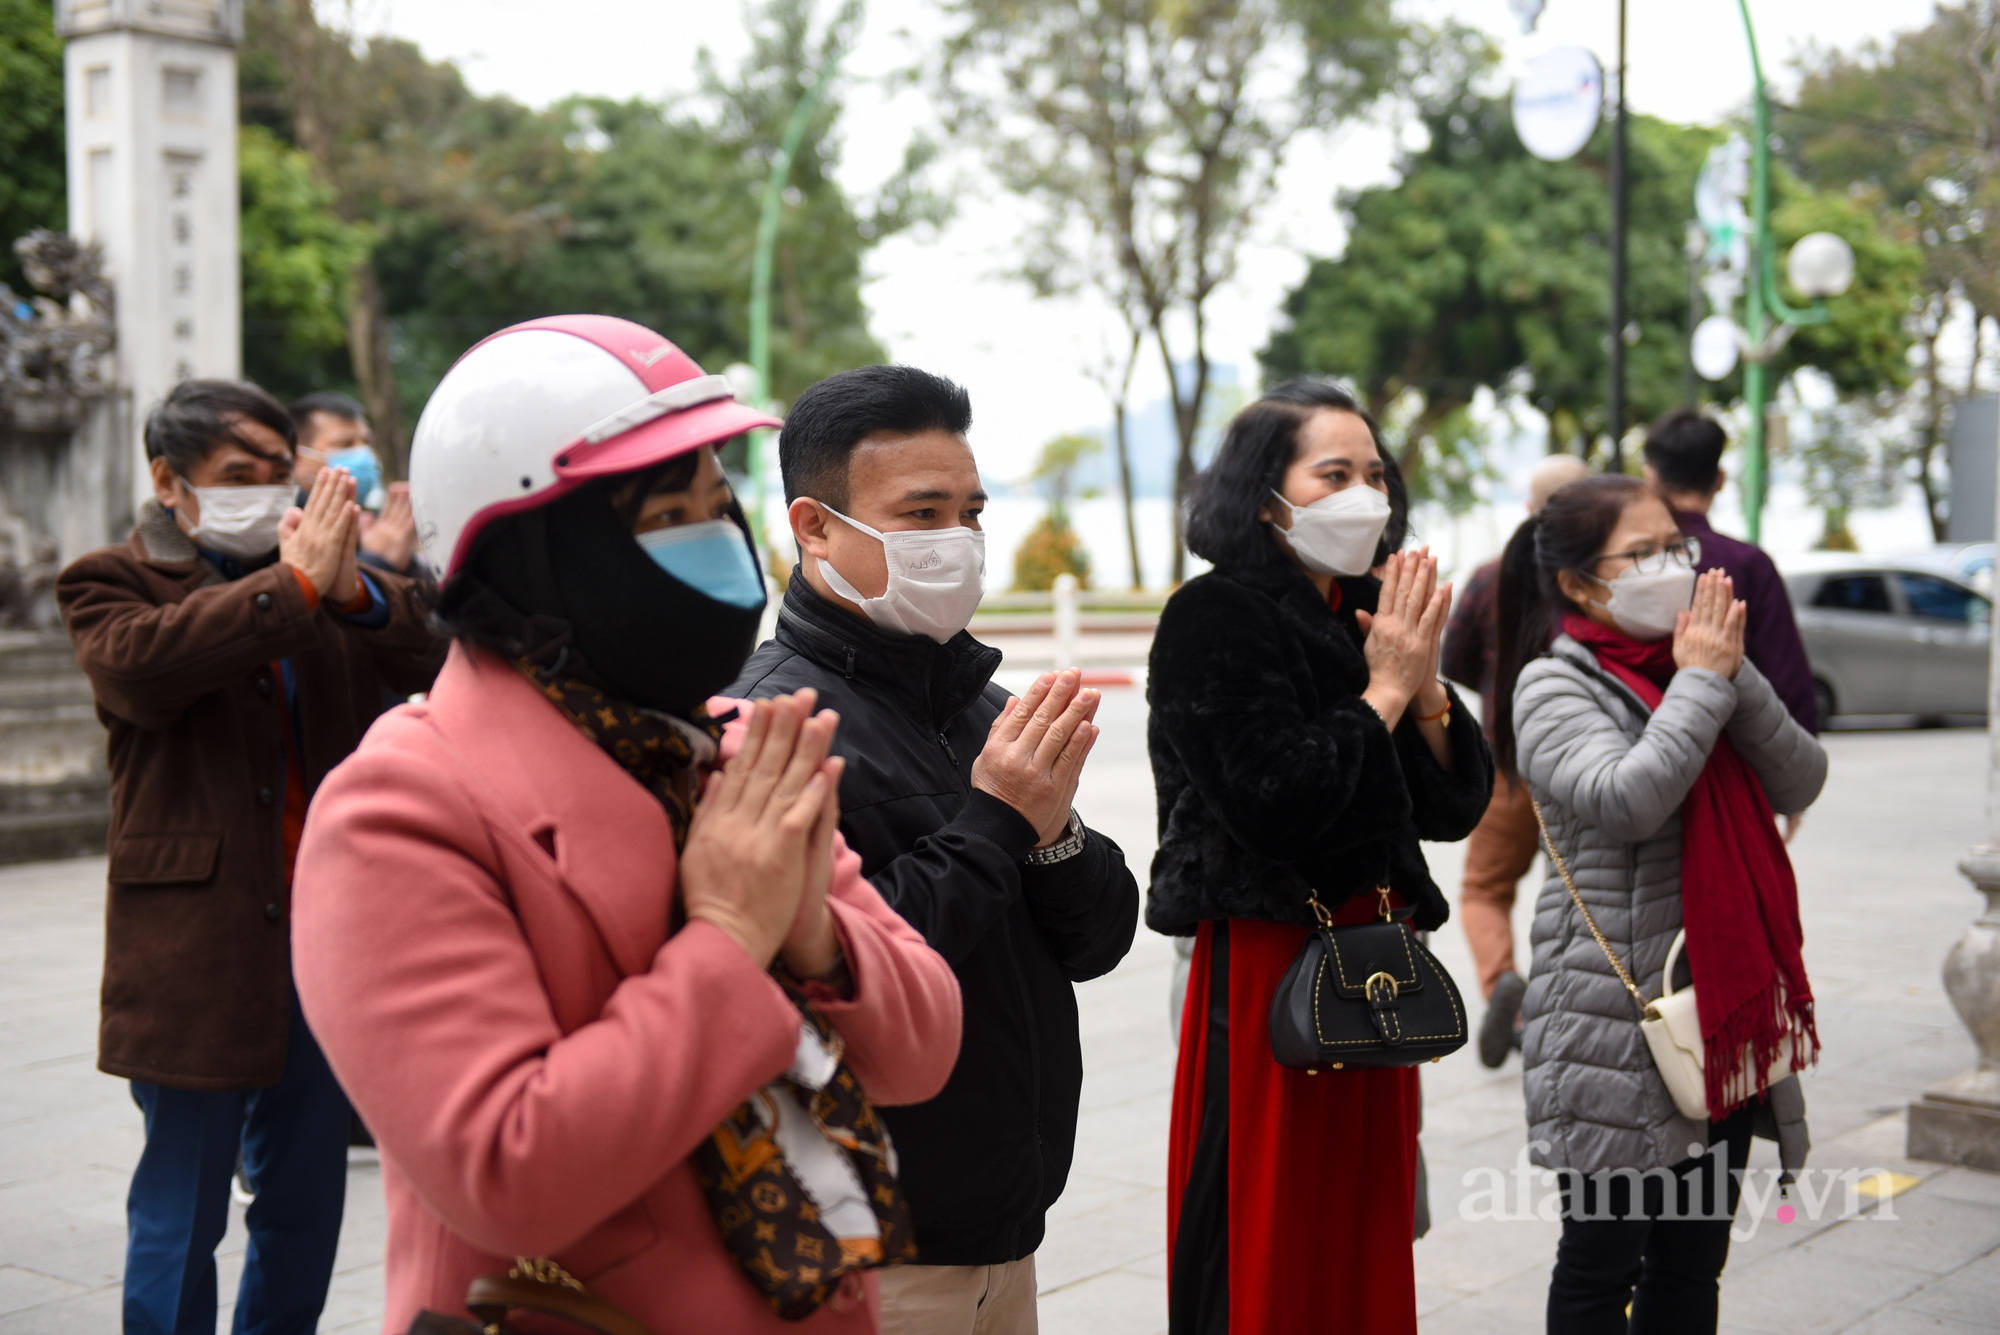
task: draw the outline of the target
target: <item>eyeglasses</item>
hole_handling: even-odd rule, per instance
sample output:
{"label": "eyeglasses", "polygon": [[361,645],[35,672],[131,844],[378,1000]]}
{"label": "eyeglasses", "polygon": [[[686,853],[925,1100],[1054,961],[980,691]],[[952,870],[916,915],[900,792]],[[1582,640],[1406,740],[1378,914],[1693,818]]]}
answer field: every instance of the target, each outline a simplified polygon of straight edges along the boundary
{"label": "eyeglasses", "polygon": [[1672,565],[1691,570],[1699,564],[1701,557],[1701,545],[1698,538],[1684,538],[1664,546],[1645,544],[1625,552],[1604,554],[1594,564],[1600,568],[1603,562],[1621,559],[1629,559],[1633,568],[1643,575],[1652,575],[1664,572]]}

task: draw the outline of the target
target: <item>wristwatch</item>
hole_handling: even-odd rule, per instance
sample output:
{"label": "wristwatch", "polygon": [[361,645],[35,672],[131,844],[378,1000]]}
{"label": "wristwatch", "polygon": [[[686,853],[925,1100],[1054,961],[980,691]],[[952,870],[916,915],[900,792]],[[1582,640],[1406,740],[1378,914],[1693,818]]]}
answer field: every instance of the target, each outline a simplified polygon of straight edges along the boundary
{"label": "wristwatch", "polygon": [[1044,866],[1063,862],[1079,854],[1085,846],[1085,832],[1078,815],[1072,807],[1069,818],[1067,835],[1049,847],[1031,850],[1023,860],[1025,865]]}

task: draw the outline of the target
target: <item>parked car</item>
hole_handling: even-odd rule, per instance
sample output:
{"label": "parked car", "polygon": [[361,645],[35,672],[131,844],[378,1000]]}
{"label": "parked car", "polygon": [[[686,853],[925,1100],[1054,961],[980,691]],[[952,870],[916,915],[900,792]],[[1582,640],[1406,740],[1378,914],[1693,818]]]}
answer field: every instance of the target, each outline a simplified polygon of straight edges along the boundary
{"label": "parked car", "polygon": [[1992,542],[1939,543],[1930,554],[1930,561],[1941,564],[1943,572],[1989,597],[1993,595],[1993,578],[1996,544]]}
{"label": "parked car", "polygon": [[1934,558],[1872,558],[1830,552],[1787,562],[1783,571],[1815,680],[1821,720],[1841,715],[1977,715],[1987,713],[1992,601],[1964,580],[1943,572]]}

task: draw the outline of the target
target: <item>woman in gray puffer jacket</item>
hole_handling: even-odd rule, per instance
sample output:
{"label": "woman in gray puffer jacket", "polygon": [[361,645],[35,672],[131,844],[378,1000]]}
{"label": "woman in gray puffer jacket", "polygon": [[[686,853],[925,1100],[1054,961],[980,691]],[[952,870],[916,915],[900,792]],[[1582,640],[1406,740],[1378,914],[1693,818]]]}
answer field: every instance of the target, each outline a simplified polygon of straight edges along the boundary
{"label": "woman in gray puffer jacket", "polygon": [[1827,772],[1824,750],[1792,718],[1742,649],[1745,609],[1718,570],[1696,578],[1699,550],[1681,536],[1667,507],[1635,479],[1599,476],[1567,485],[1509,542],[1500,586],[1501,658],[1494,738],[1500,764],[1525,778],[1597,927],[1649,1000],[1660,996],[1662,970],[1677,932],[1689,930],[1676,988],[1695,978],[1710,1065],[1744,1072],[1733,1100],[1712,1080],[1709,1105],[1725,1114],[1705,1125],[1677,1113],[1638,1024],[1639,1010],[1553,867],[1537,903],[1523,1039],[1531,1159],[1562,1174],[1565,1224],[1547,1304],[1549,1332],[1713,1332],[1740,1172],[1755,1122],[1780,1123],[1788,1167],[1803,1158],[1802,1104],[1794,1077],[1758,1090],[1772,1045],[1789,1037],[1805,1061],[1815,1049],[1810,992],[1800,960],[1796,889],[1771,813],[1796,814],[1817,797]]}

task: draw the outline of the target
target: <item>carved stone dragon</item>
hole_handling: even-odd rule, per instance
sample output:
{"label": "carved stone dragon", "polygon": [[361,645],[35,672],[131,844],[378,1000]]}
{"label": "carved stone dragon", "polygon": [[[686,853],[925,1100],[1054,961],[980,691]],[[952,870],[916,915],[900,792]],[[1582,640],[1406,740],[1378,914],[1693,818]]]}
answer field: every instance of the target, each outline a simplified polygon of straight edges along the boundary
{"label": "carved stone dragon", "polygon": [[25,302],[4,284],[0,284],[0,398],[97,397],[114,389],[109,356],[115,346],[115,299],[111,283],[104,274],[102,246],[40,228],[12,243],[30,284],[44,294]]}

